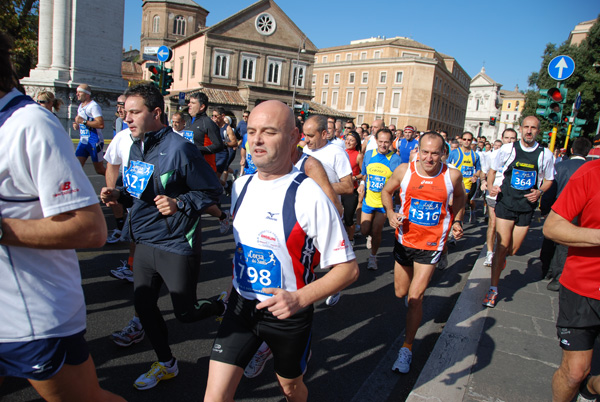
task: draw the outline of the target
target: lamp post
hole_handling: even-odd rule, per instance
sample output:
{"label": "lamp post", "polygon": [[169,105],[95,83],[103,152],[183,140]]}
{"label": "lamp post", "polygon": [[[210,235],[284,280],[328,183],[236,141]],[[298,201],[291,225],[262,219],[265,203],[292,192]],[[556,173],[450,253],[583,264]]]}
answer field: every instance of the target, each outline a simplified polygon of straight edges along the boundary
{"label": "lamp post", "polygon": [[293,71],[292,73],[293,77],[293,91],[292,106],[292,110],[295,111],[295,106],[296,90],[297,84],[299,77],[300,72],[299,65],[299,61],[300,53],[304,53],[306,52],[305,47],[305,43],[307,38],[308,37],[304,36],[298,49],[297,58],[296,68],[296,72],[295,76]]}

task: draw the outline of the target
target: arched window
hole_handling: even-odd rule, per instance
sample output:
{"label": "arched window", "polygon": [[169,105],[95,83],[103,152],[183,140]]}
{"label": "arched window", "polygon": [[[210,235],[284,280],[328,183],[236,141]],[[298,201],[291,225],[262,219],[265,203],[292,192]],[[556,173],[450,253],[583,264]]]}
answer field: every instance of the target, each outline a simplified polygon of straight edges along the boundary
{"label": "arched window", "polygon": [[158,33],[160,30],[160,17],[157,15],[153,17],[152,30],[153,33]]}
{"label": "arched window", "polygon": [[183,36],[185,35],[185,31],[186,25],[185,18],[182,16],[177,16],[174,21],[173,32],[173,34],[177,35],[181,35]]}

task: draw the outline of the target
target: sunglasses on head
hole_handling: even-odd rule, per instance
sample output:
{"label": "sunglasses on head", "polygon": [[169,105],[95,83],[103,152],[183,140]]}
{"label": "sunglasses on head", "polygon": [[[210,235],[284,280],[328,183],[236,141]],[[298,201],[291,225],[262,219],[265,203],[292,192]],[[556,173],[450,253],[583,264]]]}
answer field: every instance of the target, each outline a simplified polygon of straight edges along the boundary
{"label": "sunglasses on head", "polygon": [[41,104],[45,104],[48,102],[44,100],[37,100],[37,103]]}

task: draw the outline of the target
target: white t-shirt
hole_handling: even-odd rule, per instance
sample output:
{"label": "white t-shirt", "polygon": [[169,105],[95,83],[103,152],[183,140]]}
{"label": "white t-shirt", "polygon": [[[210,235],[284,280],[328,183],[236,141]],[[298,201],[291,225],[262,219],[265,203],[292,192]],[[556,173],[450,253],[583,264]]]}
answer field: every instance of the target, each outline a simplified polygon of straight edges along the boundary
{"label": "white t-shirt", "polygon": [[365,150],[365,154],[369,151],[377,148],[377,141],[374,134],[369,136],[367,142],[368,140]]}
{"label": "white t-shirt", "polygon": [[331,143],[340,147],[341,147],[341,149],[345,151],[345,142],[343,139],[336,137],[330,141]]}
{"label": "white t-shirt", "polygon": [[130,129],[126,128],[115,135],[105,152],[104,159],[109,163],[113,165],[120,165],[122,175],[129,162],[130,151],[133,140]]}
{"label": "white t-shirt", "polygon": [[[78,115],[82,117],[86,122],[92,118],[96,119],[98,117],[102,117],[102,111],[99,105],[93,100],[92,100],[84,107],[82,103],[78,106]],[[104,141],[102,130],[98,128],[99,129],[95,129],[97,133],[100,143],[103,143]]]}
{"label": "white t-shirt", "polygon": [[[298,186],[294,205],[290,205],[284,202],[286,194],[291,183],[300,172],[294,167],[289,174],[274,180],[261,180],[257,174],[244,176],[234,182],[232,193],[231,211],[234,218],[233,224],[236,249],[234,260],[234,272],[233,285],[244,298],[251,300],[256,299],[262,301],[271,297],[260,292],[263,287],[279,287],[289,291],[295,291],[316,279],[310,269],[316,267],[320,255],[321,267],[327,267],[353,260],[355,256],[337,210],[313,179],[307,178]],[[248,186],[237,212],[233,214],[239,195],[250,177],[254,177]],[[292,220],[294,211],[296,220]]]}
{"label": "white t-shirt", "polygon": [[304,147],[303,152],[319,160],[323,166],[327,174],[330,183],[336,183],[340,182],[340,179],[352,174],[352,170],[348,154],[338,146],[328,142],[326,145],[316,150],[311,150],[308,146]]}
{"label": "white t-shirt", "polygon": [[[514,147],[519,146],[520,141],[514,143],[504,144],[497,152],[494,158],[492,159],[490,168],[497,172],[501,171],[504,172],[509,165],[514,161],[516,154]],[[538,158],[538,164],[537,185],[540,186],[543,180],[554,180],[554,165],[552,152],[544,147]],[[536,143],[534,146],[530,147],[521,146],[524,152],[534,152],[540,145]],[[494,180],[494,184],[499,186],[503,183],[504,174],[501,175],[499,183],[497,185],[498,179]]]}
{"label": "white t-shirt", "polygon": [[[0,161],[0,213],[3,218],[39,219],[97,204],[98,198],[75,156],[72,143],[65,135],[64,129],[52,113],[38,105],[32,104],[17,110],[0,128],[0,149],[4,150]],[[47,338],[68,336],[84,330],[86,322],[85,307],[78,261],[74,250],[47,250],[1,245],[0,251],[0,342],[21,342]],[[0,109],[20,93],[14,89],[0,100]]]}

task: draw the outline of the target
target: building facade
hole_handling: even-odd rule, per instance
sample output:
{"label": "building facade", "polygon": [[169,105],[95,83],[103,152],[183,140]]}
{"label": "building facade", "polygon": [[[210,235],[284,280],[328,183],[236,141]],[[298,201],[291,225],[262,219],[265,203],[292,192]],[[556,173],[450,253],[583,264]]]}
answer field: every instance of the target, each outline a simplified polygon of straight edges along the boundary
{"label": "building facade", "polygon": [[383,119],[386,125],[394,124],[398,127],[409,125],[416,126],[418,131],[435,130],[446,130],[451,137],[459,134],[463,128],[469,89],[470,77],[454,58],[440,53],[428,46],[407,38],[399,37],[388,39],[380,37],[354,41],[347,45],[320,49],[315,57],[314,73],[312,75],[313,101],[353,116],[356,124],[366,123],[371,124],[374,119]]}
{"label": "building facade", "polygon": [[520,92],[517,85],[513,91],[500,90],[500,95],[502,102],[500,117],[497,123],[498,127],[498,135],[500,136],[505,129],[512,128],[518,131],[520,125],[521,113],[525,103],[526,95]]}
{"label": "building facade", "polygon": [[[467,112],[463,130],[471,132],[476,136],[483,135],[491,142],[498,139],[499,126],[497,123],[500,119],[500,115],[502,102],[500,96],[500,89],[502,85],[496,82],[487,75],[483,66],[481,70],[471,81],[470,86],[471,91],[468,99]],[[496,125],[491,125],[491,118],[495,119]]]}
{"label": "building facade", "polygon": [[572,31],[571,31],[567,40],[570,45],[579,45],[583,40],[587,38],[592,27],[597,21],[596,19],[582,22],[576,25]]}

